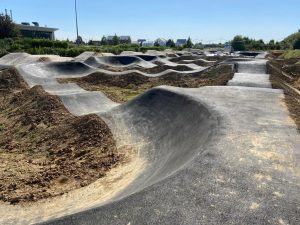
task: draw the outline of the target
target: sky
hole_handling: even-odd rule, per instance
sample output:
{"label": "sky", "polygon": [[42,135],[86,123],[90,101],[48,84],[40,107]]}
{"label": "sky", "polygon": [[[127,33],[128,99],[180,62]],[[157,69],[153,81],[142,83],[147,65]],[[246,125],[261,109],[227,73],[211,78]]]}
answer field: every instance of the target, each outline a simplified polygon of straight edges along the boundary
{"label": "sky", "polygon": [[[91,39],[96,40],[100,40],[103,35],[130,35],[132,40],[143,39],[154,40],[159,37],[167,39],[171,38],[176,39],[191,37],[194,42],[213,43],[224,42],[230,40],[237,34],[267,41],[274,39],[279,41],[290,34],[296,32],[300,29],[300,0],[150,0],[77,0],[79,33],[86,42]],[[5,9],[12,10],[13,16],[13,20],[17,23],[38,21],[41,26],[60,28],[55,34],[57,39],[61,40],[66,39],[75,40],[76,34],[74,0],[0,0],[0,12],[4,12]]]}

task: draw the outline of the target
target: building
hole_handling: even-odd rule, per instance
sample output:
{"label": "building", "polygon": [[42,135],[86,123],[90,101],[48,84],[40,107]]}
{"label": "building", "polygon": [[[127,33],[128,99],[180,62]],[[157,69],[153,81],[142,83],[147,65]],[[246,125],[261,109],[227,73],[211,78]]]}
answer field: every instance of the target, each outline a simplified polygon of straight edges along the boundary
{"label": "building", "polygon": [[[120,44],[131,44],[131,37],[129,36],[120,36],[118,37],[119,39]],[[110,45],[114,44],[113,41],[115,36],[107,36],[107,41],[109,45],[110,43]]]}
{"label": "building", "polygon": [[183,46],[187,44],[187,39],[177,39],[176,44],[176,46]]}
{"label": "building", "polygon": [[119,39],[121,44],[131,44],[131,37],[129,36],[120,36]]}
{"label": "building", "polygon": [[20,24],[16,24],[17,28],[21,31],[20,32],[23,37],[36,38],[42,38],[46,39],[55,40],[55,36],[54,32],[58,30],[57,28],[41,27],[38,22],[32,22],[33,26],[29,25],[31,24],[27,22],[24,22]]}
{"label": "building", "polygon": [[143,43],[147,41],[146,39],[138,39],[137,41],[140,46],[143,46]]}
{"label": "building", "polygon": [[224,44],[224,51],[229,52],[231,52],[233,50],[230,42],[228,42]]}
{"label": "building", "polygon": [[101,45],[101,40],[91,40],[90,39],[89,44],[99,46]]}
{"label": "building", "polygon": [[113,44],[113,42],[114,36],[107,36],[106,39],[108,44]]}
{"label": "building", "polygon": [[160,47],[161,46],[166,46],[167,40],[166,40],[162,38],[159,38],[155,40],[155,43],[158,43]]}
{"label": "building", "polygon": [[153,47],[154,46],[154,42],[152,41],[146,41],[142,43],[142,46],[145,47]]}

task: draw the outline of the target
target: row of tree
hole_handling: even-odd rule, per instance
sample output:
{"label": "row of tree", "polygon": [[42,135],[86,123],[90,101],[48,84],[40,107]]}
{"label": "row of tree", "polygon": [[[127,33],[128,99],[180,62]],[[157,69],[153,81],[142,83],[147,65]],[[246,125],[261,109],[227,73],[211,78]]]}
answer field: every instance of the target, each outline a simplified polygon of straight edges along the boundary
{"label": "row of tree", "polygon": [[[240,35],[235,36],[231,43],[233,50],[238,51],[269,50],[279,50],[296,49],[300,49],[300,32],[291,35],[282,41],[280,42],[275,42],[274,40],[270,40],[267,44],[261,39],[257,40],[246,37],[244,37]],[[295,37],[291,39],[290,36],[291,36]]]}
{"label": "row of tree", "polygon": [[[115,34],[112,39],[113,40],[107,40],[107,39],[104,35],[102,38],[99,44],[102,45],[117,45],[121,44],[120,38]],[[176,45],[173,39],[169,39],[166,43],[166,47],[168,47],[172,48],[176,47]],[[189,37],[186,43],[183,47],[190,48],[191,48],[195,45],[192,42],[191,38]],[[158,47],[162,47],[160,43],[157,41],[155,41],[154,44],[154,46]],[[88,43],[89,45],[93,45],[94,43],[94,41],[90,40]],[[131,40],[130,41],[131,43]]]}
{"label": "row of tree", "polygon": [[[300,29],[299,31],[289,36],[280,42],[276,42],[272,39],[269,43],[265,43],[262,39],[258,40],[253,39],[239,35],[235,36],[231,43],[233,50],[238,51],[264,50],[277,50],[296,49],[300,49]],[[21,35],[17,28],[15,24],[8,15],[0,14],[0,39],[17,37]],[[112,39],[108,40],[104,35],[100,41],[100,45],[118,45],[122,43],[119,37],[115,34]],[[203,45],[200,43],[194,45],[190,37],[189,37],[187,41],[183,47],[186,48],[190,48],[194,47],[199,48],[203,48]],[[166,42],[166,46],[172,48],[176,46],[174,40],[170,39]],[[76,42],[78,43],[84,43],[81,37]],[[157,40],[154,44],[154,46],[160,46],[160,44]],[[93,44],[93,41],[90,41],[89,44]],[[217,46],[221,47],[220,45]]]}
{"label": "row of tree", "polygon": [[[194,47],[194,45],[190,37],[186,40],[188,41],[182,46],[185,48],[190,48]],[[169,39],[166,43],[166,47],[168,47],[172,48],[176,47],[176,44],[173,39]],[[159,46],[159,43],[156,43],[154,44]]]}

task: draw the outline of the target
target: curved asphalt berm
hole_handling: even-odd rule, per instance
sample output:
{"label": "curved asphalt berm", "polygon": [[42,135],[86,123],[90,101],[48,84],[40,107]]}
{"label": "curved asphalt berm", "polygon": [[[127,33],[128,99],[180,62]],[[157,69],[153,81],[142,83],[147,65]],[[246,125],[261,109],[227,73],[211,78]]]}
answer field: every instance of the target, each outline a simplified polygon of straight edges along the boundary
{"label": "curved asphalt berm", "polygon": [[288,122],[288,113],[279,106],[283,96],[282,91],[260,88],[228,87],[206,87],[198,89],[185,89],[166,87],[162,87],[151,90],[133,101],[115,108],[107,114],[105,118],[116,123],[125,123],[132,133],[149,143],[141,152],[141,156],[147,159],[148,164],[141,176],[137,179],[124,191],[105,205],[100,205],[86,211],[48,222],[44,224],[268,224],[279,224],[283,222],[289,224],[299,224],[299,165],[299,136],[293,124]]}
{"label": "curved asphalt berm", "polygon": [[[284,97],[282,91],[266,88],[229,86],[223,87],[205,87],[194,89],[187,89],[163,86],[151,90],[127,103],[98,112],[107,121],[115,136],[122,131],[117,124],[123,124],[136,143],[145,143],[139,155],[148,163],[141,175],[124,190],[108,202],[100,203],[92,208],[82,212],[60,218],[54,218],[43,224],[85,224],[249,224],[300,224],[299,208],[300,202],[299,188],[300,184],[299,169],[299,135],[282,101]],[[261,61],[247,64],[247,73],[261,71],[264,66]],[[30,74],[46,80],[48,76],[41,78],[45,70],[42,70],[40,75]],[[243,66],[239,66],[238,73],[244,73]],[[27,73],[36,73],[36,70],[27,70]],[[25,71],[20,70],[21,74],[26,78]],[[51,77],[52,83],[56,79]],[[75,106],[73,113],[77,110]]]}

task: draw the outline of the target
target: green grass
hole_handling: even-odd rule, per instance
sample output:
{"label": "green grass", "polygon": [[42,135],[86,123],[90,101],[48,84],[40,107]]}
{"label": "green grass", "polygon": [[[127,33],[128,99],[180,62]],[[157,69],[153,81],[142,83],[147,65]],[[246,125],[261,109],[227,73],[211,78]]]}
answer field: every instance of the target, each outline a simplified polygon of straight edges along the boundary
{"label": "green grass", "polygon": [[132,88],[130,87],[124,88],[112,86],[104,86],[100,85],[102,86],[97,87],[97,91],[101,91],[105,93],[105,94],[109,96],[116,101],[121,102],[125,102],[130,100],[143,93],[149,89],[151,87],[146,87]]}
{"label": "green grass", "polygon": [[300,50],[288,50],[290,51],[286,51],[279,57],[282,59],[289,59],[296,58],[300,58]]}

